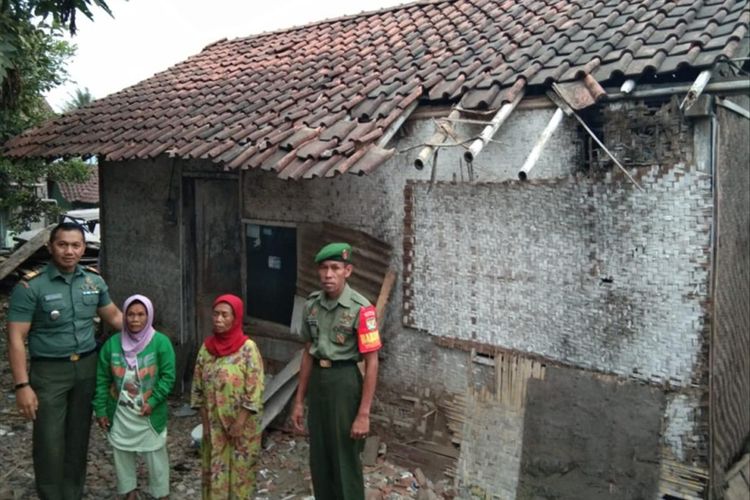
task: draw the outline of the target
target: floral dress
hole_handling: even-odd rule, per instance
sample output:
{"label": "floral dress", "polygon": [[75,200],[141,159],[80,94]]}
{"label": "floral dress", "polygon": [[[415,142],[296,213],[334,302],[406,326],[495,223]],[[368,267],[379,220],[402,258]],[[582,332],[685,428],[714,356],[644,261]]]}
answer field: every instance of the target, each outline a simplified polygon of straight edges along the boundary
{"label": "floral dress", "polygon": [[[249,338],[237,352],[221,357],[216,357],[209,353],[205,346],[201,347],[197,357],[190,404],[194,407],[202,407],[207,410],[210,427],[210,442],[203,441],[201,447],[203,479],[202,488],[202,498],[214,500],[250,499],[255,489],[256,463],[261,446],[262,397],[264,383],[264,375],[262,359],[255,343]],[[227,434],[241,407],[252,411],[245,424],[243,436],[235,446]]]}

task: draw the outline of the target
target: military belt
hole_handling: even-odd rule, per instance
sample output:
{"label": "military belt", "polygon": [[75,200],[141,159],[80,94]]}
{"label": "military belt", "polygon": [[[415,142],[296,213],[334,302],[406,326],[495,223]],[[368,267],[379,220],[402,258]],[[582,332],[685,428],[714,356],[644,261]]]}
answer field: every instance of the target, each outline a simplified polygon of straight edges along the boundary
{"label": "military belt", "polygon": [[320,358],[315,358],[315,364],[322,368],[330,368],[336,366],[340,366],[357,364],[357,360],[332,360]]}
{"label": "military belt", "polygon": [[93,349],[83,353],[74,353],[69,356],[63,357],[49,357],[31,356],[31,361],[41,361],[48,362],[46,361],[63,362],[75,362],[88,356],[95,353],[97,349]]}

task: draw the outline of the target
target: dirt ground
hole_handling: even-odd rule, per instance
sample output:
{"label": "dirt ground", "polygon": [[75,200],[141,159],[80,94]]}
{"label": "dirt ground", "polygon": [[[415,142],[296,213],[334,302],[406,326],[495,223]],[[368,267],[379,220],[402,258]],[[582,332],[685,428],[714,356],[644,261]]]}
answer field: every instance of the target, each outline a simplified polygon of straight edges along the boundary
{"label": "dirt ground", "polygon": [[[6,321],[8,286],[0,288],[0,385],[3,389],[0,400],[0,500],[35,499],[33,468],[31,458],[31,425],[17,413],[12,379],[7,356]],[[258,472],[256,499],[313,499],[308,464],[308,443],[306,437],[279,430],[270,430],[265,433]],[[186,400],[175,398],[170,401],[171,413],[168,429],[168,446],[171,470],[170,479],[172,499],[200,499],[200,469],[198,451],[190,436],[190,432],[199,422],[198,415],[177,416],[187,412]],[[416,468],[397,466],[389,462],[386,451],[378,457],[376,465],[365,468],[367,500],[416,498],[423,499],[452,498],[453,494],[443,480],[435,485]],[[96,425],[92,425],[90,441],[85,499],[116,499],[114,473],[111,450],[103,433]],[[147,479],[145,466],[139,465],[139,484],[144,485]],[[381,450],[387,450],[387,446],[381,446]],[[141,499],[149,496],[142,493]]]}

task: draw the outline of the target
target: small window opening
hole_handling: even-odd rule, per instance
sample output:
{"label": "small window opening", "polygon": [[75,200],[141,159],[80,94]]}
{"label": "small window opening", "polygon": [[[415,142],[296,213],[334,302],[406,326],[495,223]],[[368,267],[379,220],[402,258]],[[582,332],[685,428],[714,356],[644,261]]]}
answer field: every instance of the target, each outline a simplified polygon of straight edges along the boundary
{"label": "small window opening", "polygon": [[252,317],[277,323],[287,325],[291,322],[297,278],[297,239],[296,228],[272,226],[256,224],[246,224],[246,263],[247,267],[246,300],[246,314]]}

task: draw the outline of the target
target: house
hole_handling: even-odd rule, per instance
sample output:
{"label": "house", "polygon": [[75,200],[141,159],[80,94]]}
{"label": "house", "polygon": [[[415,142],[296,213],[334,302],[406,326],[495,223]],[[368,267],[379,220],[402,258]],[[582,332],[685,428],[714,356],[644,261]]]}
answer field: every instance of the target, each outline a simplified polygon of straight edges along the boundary
{"label": "house", "polygon": [[64,210],[75,210],[90,209],[98,207],[99,203],[99,188],[98,169],[94,164],[89,170],[88,178],[83,182],[53,182],[50,190],[51,195]]}
{"label": "house", "polygon": [[55,119],[6,143],[8,156],[98,156],[105,274],[117,300],[137,291],[152,296],[164,331],[172,333],[185,382],[197,346],[210,329],[209,304],[218,293],[235,292],[246,297],[249,326],[272,370],[299,349],[293,318],[304,295],[316,286],[311,256],[323,241],[346,239],[355,243],[356,286],[384,308],[378,421],[421,441],[411,447],[395,442],[389,451],[441,457],[466,496],[485,498],[721,498],[724,474],[739,457],[750,432],[750,365],[749,158],[748,1],[572,1],[455,0],[417,3],[209,45],[202,52],[138,84]]}

